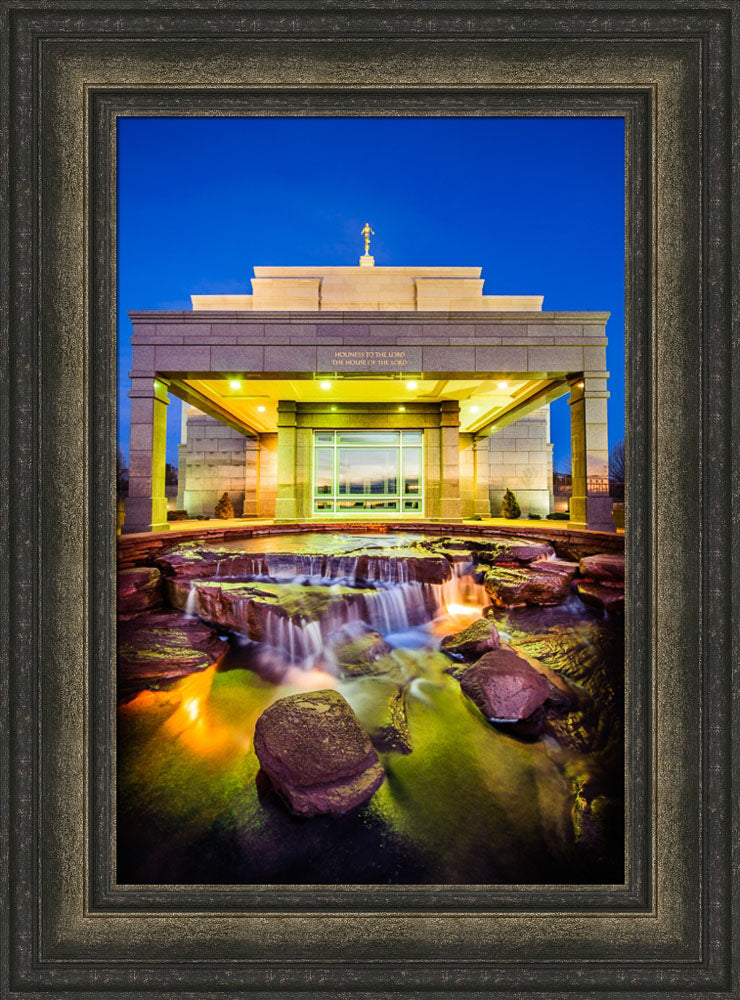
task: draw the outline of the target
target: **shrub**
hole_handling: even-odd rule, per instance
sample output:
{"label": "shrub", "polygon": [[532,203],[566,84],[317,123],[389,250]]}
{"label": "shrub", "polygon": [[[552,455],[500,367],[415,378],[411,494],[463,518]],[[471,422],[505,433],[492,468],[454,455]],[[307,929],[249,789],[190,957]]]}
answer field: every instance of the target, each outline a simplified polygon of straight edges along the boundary
{"label": "shrub", "polygon": [[217,502],[214,513],[215,517],[221,519],[229,519],[234,518],[235,515],[233,506],[230,500],[229,493],[225,492]]}
{"label": "shrub", "polygon": [[548,516],[550,520],[569,520],[570,516],[568,512],[551,512]]}
{"label": "shrub", "polygon": [[520,517],[521,513],[521,509],[515,495],[511,490],[507,488],[502,501],[502,517],[509,519],[515,519]]}
{"label": "shrub", "polygon": [[528,515],[528,519],[533,520],[539,520],[541,519],[541,515],[534,513],[529,513]]}

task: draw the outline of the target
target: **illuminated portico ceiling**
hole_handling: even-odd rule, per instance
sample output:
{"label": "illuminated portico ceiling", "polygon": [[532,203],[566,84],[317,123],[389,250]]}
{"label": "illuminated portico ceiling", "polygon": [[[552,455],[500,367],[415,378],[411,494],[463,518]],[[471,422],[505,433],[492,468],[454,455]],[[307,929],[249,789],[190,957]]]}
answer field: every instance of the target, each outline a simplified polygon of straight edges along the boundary
{"label": "illuminated portico ceiling", "polygon": [[518,400],[531,396],[544,382],[539,379],[510,379],[506,378],[478,379],[427,379],[405,372],[401,378],[323,375],[310,378],[280,379],[243,379],[236,376],[216,378],[196,378],[183,380],[183,384],[190,392],[190,400],[202,398],[205,410],[209,402],[220,412],[229,412],[236,422],[261,433],[276,432],[278,402],[282,400],[333,405],[353,403],[379,403],[391,406],[452,401],[460,402],[460,429],[464,432],[475,432],[515,405]]}

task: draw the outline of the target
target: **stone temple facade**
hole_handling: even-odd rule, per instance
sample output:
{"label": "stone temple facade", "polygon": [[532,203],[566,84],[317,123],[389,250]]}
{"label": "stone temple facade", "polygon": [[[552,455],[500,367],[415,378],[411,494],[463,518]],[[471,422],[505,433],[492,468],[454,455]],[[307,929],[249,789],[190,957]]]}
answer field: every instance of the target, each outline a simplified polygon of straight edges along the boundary
{"label": "stone temple facade", "polygon": [[506,488],[515,491],[523,513],[545,516],[553,509],[549,403],[560,396],[569,395],[573,475],[571,526],[613,531],[608,486],[606,312],[542,312],[542,297],[484,295],[480,268],[377,267],[365,256],[358,267],[256,267],[252,295],[193,296],[192,312],[132,312],[130,486],[124,532],[167,530],[164,467],[167,404],[171,394],[183,399],[177,506],[192,516],[212,515],[217,497],[228,490],[237,516],[286,522],[371,520],[452,521],[497,515]]}

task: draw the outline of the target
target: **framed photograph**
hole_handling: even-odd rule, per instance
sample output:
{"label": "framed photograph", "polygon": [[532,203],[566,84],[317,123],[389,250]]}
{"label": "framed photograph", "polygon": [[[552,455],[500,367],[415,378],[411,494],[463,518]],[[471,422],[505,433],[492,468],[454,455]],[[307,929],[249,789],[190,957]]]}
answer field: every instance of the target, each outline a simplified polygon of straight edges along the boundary
{"label": "framed photograph", "polygon": [[732,794],[732,574],[738,549],[731,508],[733,275],[731,45],[737,42],[737,9],[730,3],[610,5],[472,3],[422,10],[411,4],[237,5],[47,6],[21,2],[3,5],[7,189],[4,240],[8,364],[3,479],[8,538],[5,620],[3,996],[412,995],[734,996],[740,984],[730,902],[738,797]]}

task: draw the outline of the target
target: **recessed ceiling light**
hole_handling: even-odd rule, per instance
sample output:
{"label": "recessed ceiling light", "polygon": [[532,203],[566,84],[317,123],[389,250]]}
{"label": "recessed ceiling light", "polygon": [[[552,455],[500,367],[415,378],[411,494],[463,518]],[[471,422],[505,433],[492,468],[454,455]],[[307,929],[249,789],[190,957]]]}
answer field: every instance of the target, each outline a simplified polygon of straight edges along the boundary
{"label": "recessed ceiling light", "polygon": [[584,387],[584,382],[579,382],[578,384],[578,388],[583,389]]}
{"label": "recessed ceiling light", "polygon": [[399,406],[398,408],[399,412],[404,412],[406,411],[406,407],[404,406]]}
{"label": "recessed ceiling light", "polygon": [[259,405],[257,408],[257,412],[262,413],[266,412],[266,407],[263,405]]}
{"label": "recessed ceiling light", "polygon": [[501,389],[507,389],[508,387],[508,382],[506,381],[502,381],[498,382],[498,388]]}
{"label": "recessed ceiling light", "polygon": [[326,391],[331,389],[333,384],[329,381],[325,380],[320,382],[320,389]]}
{"label": "recessed ceiling light", "polygon": [[336,412],[337,410],[337,406],[335,405],[333,405],[330,407],[331,411]]}
{"label": "recessed ceiling light", "polygon": [[237,380],[230,380],[229,385],[230,389],[235,390],[239,390],[241,387],[241,382]]}
{"label": "recessed ceiling light", "polygon": [[407,390],[412,391],[417,389],[418,384],[415,380],[411,380],[406,382],[406,386]]}
{"label": "recessed ceiling light", "polygon": [[479,412],[480,408],[478,405],[473,405],[469,408],[471,413],[475,413]]}

